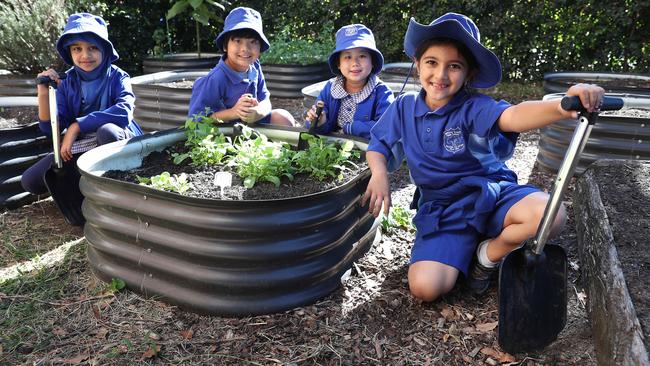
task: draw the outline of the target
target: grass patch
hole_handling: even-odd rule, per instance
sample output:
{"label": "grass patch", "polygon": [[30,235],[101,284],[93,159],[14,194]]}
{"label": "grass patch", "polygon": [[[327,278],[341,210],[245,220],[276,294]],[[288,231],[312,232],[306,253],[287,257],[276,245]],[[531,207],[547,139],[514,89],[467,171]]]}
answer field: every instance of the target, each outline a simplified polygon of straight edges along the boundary
{"label": "grass patch", "polygon": [[71,295],[80,293],[79,288],[73,280],[81,267],[85,266],[85,251],[86,245],[84,241],[81,245],[73,246],[68,252],[60,265],[33,273],[20,276],[0,283],[0,331],[4,352],[30,353],[37,350],[47,348],[54,336],[51,328],[50,313],[54,311],[55,305],[63,299],[70,299]]}

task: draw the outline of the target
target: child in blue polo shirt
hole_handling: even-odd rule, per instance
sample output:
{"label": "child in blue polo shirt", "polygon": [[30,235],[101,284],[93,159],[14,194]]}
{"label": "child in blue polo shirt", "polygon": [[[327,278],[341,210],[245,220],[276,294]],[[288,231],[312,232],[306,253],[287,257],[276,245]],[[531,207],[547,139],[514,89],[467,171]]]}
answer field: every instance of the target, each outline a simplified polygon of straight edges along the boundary
{"label": "child in blue polo shirt", "polygon": [[[46,76],[59,83],[56,92],[59,124],[61,130],[67,129],[61,144],[60,154],[65,164],[74,164],[82,153],[98,145],[142,135],[141,129],[133,118],[135,96],[131,88],[129,74],[111,63],[120,58],[109,39],[105,21],[101,17],[86,13],[77,13],[70,16],[62,34],[57,41],[56,48],[62,59],[73,68],[66,71],[66,79],[59,79],[57,72],[51,69],[41,72],[38,76]],[[43,177],[54,161],[52,153],[29,168],[23,173],[21,182],[24,189],[34,194],[43,194],[47,192]],[[44,85],[38,85],[38,99],[39,127],[46,134],[51,134],[48,87]]]}
{"label": "child in blue polo shirt", "polygon": [[[330,55],[328,61],[331,72],[337,76],[327,82],[317,99],[324,102],[324,108],[318,123],[317,132],[322,134],[337,131],[366,138],[370,138],[370,130],[394,99],[391,89],[376,76],[383,68],[383,55],[376,47],[374,37],[370,29],[361,24],[352,24],[340,28],[336,34],[336,48]],[[316,117],[316,107],[314,106],[308,112],[305,124],[308,128]]]}
{"label": "child in blue polo shirt", "polygon": [[[409,288],[413,296],[426,301],[432,301],[453,289],[459,273],[469,277],[469,286],[479,294],[488,289],[502,258],[536,233],[549,196],[530,185],[518,185],[516,175],[503,164],[512,154],[519,132],[535,129],[565,118],[577,118],[577,113],[564,111],[558,101],[529,101],[514,105],[471,91],[469,87],[488,88],[497,85],[501,78],[501,65],[496,55],[481,45],[477,26],[465,15],[447,13],[428,25],[421,25],[411,18],[404,40],[405,53],[416,63],[422,90],[400,96],[388,109],[372,130],[366,157],[372,173],[363,201],[369,201],[369,210],[377,217],[383,205],[386,216],[390,207],[390,195],[387,171],[397,168],[405,156],[413,180],[421,194],[414,222],[417,232],[408,273]],[[592,111],[600,105],[604,90],[594,85],[577,84],[571,87],[566,94],[578,96],[587,110]],[[565,213],[563,208],[555,219],[552,231],[556,235],[564,225]]]}
{"label": "child in blue polo shirt", "polygon": [[262,22],[260,14],[256,10],[245,7],[237,7],[230,12],[225,20],[224,30],[216,37],[216,45],[218,49],[223,50],[224,54],[218,64],[211,70],[207,76],[200,78],[195,83],[190,101],[188,116],[204,115],[227,122],[232,121],[254,122],[290,126],[294,126],[294,118],[288,111],[280,109],[272,110],[270,97],[258,59],[261,53],[267,50],[270,45],[262,30]]}

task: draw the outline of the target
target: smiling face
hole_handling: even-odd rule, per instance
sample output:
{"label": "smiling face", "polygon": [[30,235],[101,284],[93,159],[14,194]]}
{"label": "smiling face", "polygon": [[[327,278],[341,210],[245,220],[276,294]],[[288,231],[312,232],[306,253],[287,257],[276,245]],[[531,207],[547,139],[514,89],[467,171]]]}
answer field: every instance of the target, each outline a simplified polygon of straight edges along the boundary
{"label": "smiling face", "polygon": [[259,58],[260,54],[261,45],[259,40],[255,38],[251,38],[234,36],[228,39],[225,51],[227,55],[225,62],[228,66],[234,70],[241,72],[247,71],[250,65],[254,63]]}
{"label": "smiling face", "polygon": [[423,53],[417,61],[416,65],[421,85],[426,93],[425,101],[430,108],[434,110],[446,105],[463,86],[470,75],[470,69],[467,61],[455,45],[447,43],[448,44],[437,44],[429,46]]}
{"label": "smiling face", "polygon": [[345,88],[348,93],[353,93],[362,90],[367,81],[367,79],[371,72],[373,67],[372,62],[372,57],[369,51],[363,48],[354,48],[342,51],[339,55],[339,63],[338,67],[345,79]]}
{"label": "smiling face", "polygon": [[103,57],[101,49],[95,44],[79,40],[69,46],[70,55],[75,66],[79,67],[82,71],[90,72],[100,65]]}

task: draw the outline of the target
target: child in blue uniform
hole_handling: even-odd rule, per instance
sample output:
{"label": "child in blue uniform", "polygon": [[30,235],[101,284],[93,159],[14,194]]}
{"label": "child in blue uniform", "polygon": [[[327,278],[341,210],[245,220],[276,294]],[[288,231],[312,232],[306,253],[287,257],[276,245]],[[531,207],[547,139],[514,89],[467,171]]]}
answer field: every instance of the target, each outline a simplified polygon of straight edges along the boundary
{"label": "child in blue uniform", "polygon": [[[62,34],[57,41],[56,48],[59,54],[68,65],[74,66],[66,72],[67,78],[60,80],[57,72],[51,69],[41,72],[38,76],[47,76],[58,83],[56,94],[60,130],[67,129],[61,144],[61,157],[66,164],[74,164],[82,153],[96,146],[141,135],[142,131],[133,118],[133,113],[135,97],[131,88],[129,75],[112,63],[120,57],[109,40],[106,24],[101,17],[86,13],[78,13],[70,16]],[[42,194],[47,192],[43,179],[45,173],[52,164],[54,157],[50,154],[26,170],[22,177],[21,184],[26,191],[36,194]],[[46,135],[51,135],[48,87],[44,85],[38,85],[39,127]]]}
{"label": "child in blue uniform", "polygon": [[[422,87],[420,93],[408,93],[397,98],[371,131],[371,138],[366,157],[372,173],[363,202],[369,201],[369,210],[377,217],[383,204],[385,215],[389,213],[390,195],[387,171],[398,167],[405,156],[413,180],[421,194],[414,222],[417,232],[408,273],[409,286],[412,296],[431,302],[452,289],[460,273],[470,277],[469,285],[478,294],[487,290],[502,258],[535,234],[549,196],[530,185],[518,185],[516,175],[503,164],[512,154],[518,133],[550,124],[561,119],[577,118],[577,113],[564,111],[558,101],[529,101],[514,105],[471,91],[468,87],[487,88],[497,85],[501,77],[501,66],[498,58],[481,44],[477,27],[468,17],[448,12],[428,25],[422,25],[411,19],[404,41],[405,53],[414,60]],[[568,90],[566,95],[578,95],[586,109],[593,112],[600,103],[605,90],[593,85],[577,84]],[[557,234],[564,224],[565,213],[563,208],[554,220],[552,232]]]}
{"label": "child in blue uniform", "polygon": [[[395,100],[391,89],[376,76],[383,68],[383,55],[376,47],[374,37],[370,29],[361,24],[351,24],[343,27],[336,32],[336,48],[330,55],[328,60],[331,71],[337,76],[327,82],[317,99],[324,102],[324,108],[318,123],[317,132],[323,134],[339,130],[346,134],[356,135],[368,139],[370,135],[370,130],[388,107]],[[308,111],[305,125],[309,127],[316,117],[316,107],[314,106]]]}
{"label": "child in blue uniform", "polygon": [[280,109],[272,110],[270,97],[258,59],[261,53],[267,50],[270,45],[262,30],[262,22],[260,14],[254,9],[243,7],[239,7],[232,10],[225,19],[224,30],[216,37],[216,45],[218,49],[223,50],[224,54],[218,64],[211,70],[207,76],[200,78],[195,83],[190,101],[188,116],[204,115],[227,122],[232,121],[254,122],[290,126],[294,126],[294,118],[288,111]]}

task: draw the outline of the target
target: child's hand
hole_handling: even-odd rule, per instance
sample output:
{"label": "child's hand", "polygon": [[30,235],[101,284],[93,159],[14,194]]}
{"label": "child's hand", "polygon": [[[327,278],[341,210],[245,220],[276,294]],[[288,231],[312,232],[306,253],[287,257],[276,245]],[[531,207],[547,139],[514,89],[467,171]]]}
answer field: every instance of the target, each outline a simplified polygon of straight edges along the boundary
{"label": "child's hand", "polygon": [[379,214],[383,205],[383,211],[386,216],[389,214],[391,203],[391,199],[389,186],[389,182],[387,174],[372,174],[368,185],[361,202],[363,207],[369,199],[369,212],[376,218]]}
{"label": "child's hand", "polygon": [[[314,122],[316,118],[316,105],[313,105],[310,110],[308,110],[306,118],[311,122],[309,123],[314,123]],[[320,118],[318,122],[317,127],[319,127],[325,123],[326,119],[326,113],[323,111],[320,116]]]}
{"label": "child's hand", "polygon": [[[50,68],[38,74],[37,77],[49,77],[49,78],[57,83],[57,86],[61,81],[58,74],[55,70]],[[43,85],[47,89],[47,85],[40,84]]]}
{"label": "child's hand", "polygon": [[[577,84],[568,89],[566,96],[577,96],[579,97],[584,108],[589,112],[593,112],[598,110],[602,104],[602,100],[605,92],[603,88],[592,84]],[[558,108],[563,115],[574,119],[578,117],[578,112],[574,111],[567,111],[558,105]]]}
{"label": "child's hand", "polygon": [[243,94],[239,99],[233,108],[237,116],[243,121],[249,123],[254,122],[253,118],[254,118],[257,112],[251,109],[260,103],[250,94]]}
{"label": "child's hand", "polygon": [[80,131],[78,124],[74,121],[68,128],[64,136],[63,140],[61,144],[60,153],[62,159],[66,162],[70,161],[73,155],[71,151],[72,146],[78,135]]}

